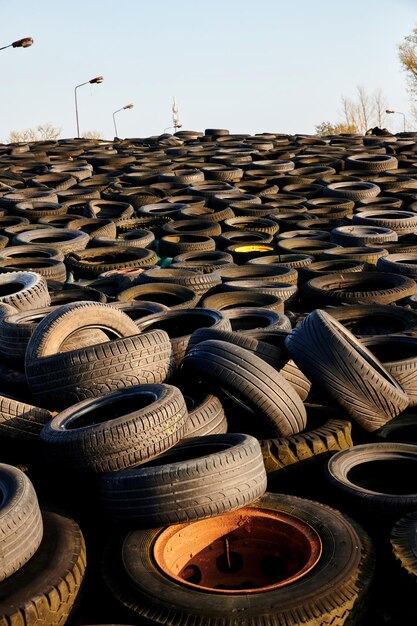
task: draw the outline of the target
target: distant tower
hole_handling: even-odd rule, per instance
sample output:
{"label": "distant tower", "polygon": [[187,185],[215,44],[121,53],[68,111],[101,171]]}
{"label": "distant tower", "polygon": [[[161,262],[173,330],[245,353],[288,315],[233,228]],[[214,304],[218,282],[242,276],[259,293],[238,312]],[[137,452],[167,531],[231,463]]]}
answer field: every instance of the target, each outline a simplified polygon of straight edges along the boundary
{"label": "distant tower", "polygon": [[179,119],[178,106],[175,96],[174,95],[173,101],[172,110],[172,114],[173,126],[176,133],[177,129],[182,127],[182,125]]}

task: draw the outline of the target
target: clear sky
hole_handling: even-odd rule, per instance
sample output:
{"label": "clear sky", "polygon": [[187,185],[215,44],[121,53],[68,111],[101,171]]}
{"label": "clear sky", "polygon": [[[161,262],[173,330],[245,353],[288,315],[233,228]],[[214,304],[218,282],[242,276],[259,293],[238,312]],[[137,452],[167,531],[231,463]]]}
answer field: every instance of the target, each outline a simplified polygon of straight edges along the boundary
{"label": "clear sky", "polygon": [[[325,120],[338,121],[341,115],[340,95],[353,96],[357,85],[364,85],[370,92],[380,88],[385,94],[390,107],[407,113],[410,107],[405,78],[398,61],[397,46],[417,24],[417,0],[168,0],[0,0],[0,43],[4,45],[22,37],[33,36],[35,45],[27,49],[8,49],[0,52],[0,140],[6,141],[10,130],[20,130],[47,122],[62,128],[62,137],[75,137],[74,86],[100,74],[106,79],[101,85],[86,85],[78,90],[81,130],[98,130],[107,138],[113,138],[112,112],[132,101],[136,107],[117,115],[119,135],[137,137],[160,133],[171,124],[172,97],[176,95],[183,129],[203,130],[207,127],[227,128],[234,132],[293,132],[313,133],[315,125]],[[402,130],[402,117],[390,116],[385,124],[393,131]]]}

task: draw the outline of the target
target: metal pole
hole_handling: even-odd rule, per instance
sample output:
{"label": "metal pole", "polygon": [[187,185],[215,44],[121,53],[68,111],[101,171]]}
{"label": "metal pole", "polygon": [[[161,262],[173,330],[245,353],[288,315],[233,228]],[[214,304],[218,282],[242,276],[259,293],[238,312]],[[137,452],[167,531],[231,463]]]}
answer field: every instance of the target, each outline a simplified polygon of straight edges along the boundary
{"label": "metal pole", "polygon": [[74,91],[75,95],[75,105],[76,115],[77,133],[77,137],[80,138],[79,119],[78,109],[77,94],[77,89],[82,86],[87,84],[91,81],[88,81],[76,86]]}
{"label": "metal pole", "polygon": [[75,87],[75,105],[76,117],[77,133],[77,137],[80,138],[79,123],[78,107],[77,98],[77,88],[79,87]]}
{"label": "metal pole", "polygon": [[116,123],[115,116],[115,115],[117,111],[113,113],[113,120],[115,133],[115,137],[117,137],[118,136]]}

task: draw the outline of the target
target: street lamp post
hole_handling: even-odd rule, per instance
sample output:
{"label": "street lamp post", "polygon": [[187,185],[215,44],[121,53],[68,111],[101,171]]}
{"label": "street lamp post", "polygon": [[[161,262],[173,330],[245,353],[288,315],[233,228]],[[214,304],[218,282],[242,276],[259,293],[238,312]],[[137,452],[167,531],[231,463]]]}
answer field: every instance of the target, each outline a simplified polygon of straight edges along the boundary
{"label": "street lamp post", "polygon": [[33,44],[33,40],[31,37],[27,37],[13,42],[12,43],[2,47],[0,47],[0,51],[10,47],[17,48],[22,47],[20,48],[25,48],[29,47]]}
{"label": "street lamp post", "polygon": [[98,84],[102,83],[104,79],[103,76],[99,76],[80,84],[76,86],[74,91],[75,95],[75,105],[76,115],[77,133],[77,137],[80,138],[79,121],[78,110],[77,93],[77,89],[82,86],[90,83],[91,84]]}
{"label": "street lamp post", "polygon": [[404,113],[389,109],[386,109],[385,112],[387,114],[398,114],[403,116],[403,127],[404,133],[406,130],[406,118]]}
{"label": "street lamp post", "polygon": [[115,137],[119,136],[118,135],[116,123],[115,115],[119,112],[123,110],[131,109],[135,106],[134,105],[133,103],[130,103],[117,110],[112,114],[113,116],[113,120],[115,133]]}
{"label": "street lamp post", "polygon": [[166,127],[163,132],[165,133],[167,130],[174,129],[175,133],[177,130],[177,129],[182,127],[182,125],[183,124],[179,123],[178,124],[174,126]]}

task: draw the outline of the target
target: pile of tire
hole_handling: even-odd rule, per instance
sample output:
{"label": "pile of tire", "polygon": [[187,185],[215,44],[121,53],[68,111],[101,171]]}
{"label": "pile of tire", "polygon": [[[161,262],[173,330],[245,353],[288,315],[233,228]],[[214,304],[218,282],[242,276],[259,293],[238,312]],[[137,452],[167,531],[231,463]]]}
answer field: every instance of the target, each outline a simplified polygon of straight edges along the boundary
{"label": "pile of tire", "polygon": [[379,624],[387,615],[396,624],[417,616],[413,601],[416,578],[417,485],[414,478],[417,459],[417,196],[417,134],[315,136],[278,134],[234,135],[220,128],[185,132],[155,137],[109,141],[79,140],[0,145],[0,513],[0,626],[125,623],[285,626]]}

